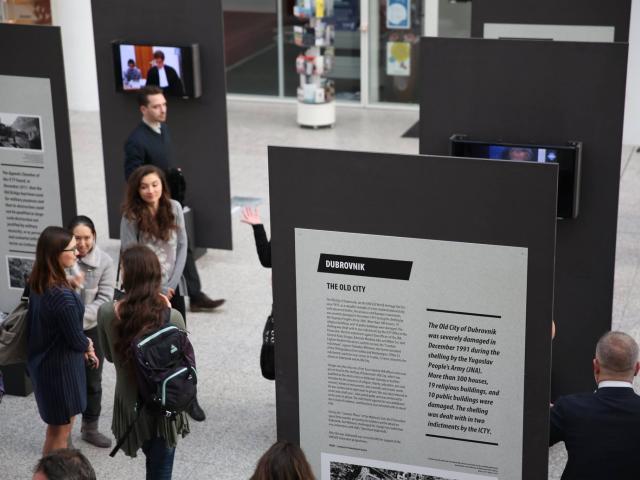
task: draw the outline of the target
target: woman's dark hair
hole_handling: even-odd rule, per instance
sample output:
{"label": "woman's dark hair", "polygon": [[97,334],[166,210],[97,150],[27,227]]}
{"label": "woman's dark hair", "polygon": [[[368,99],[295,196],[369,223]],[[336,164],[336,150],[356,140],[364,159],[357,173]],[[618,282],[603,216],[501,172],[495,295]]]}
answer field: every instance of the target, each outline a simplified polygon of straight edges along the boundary
{"label": "woman's dark hair", "polygon": [[274,444],[262,456],[258,462],[256,469],[250,480],[315,480],[309,464],[302,450],[295,444],[281,441]]}
{"label": "woman's dark hair", "polygon": [[93,221],[89,217],[82,215],[78,215],[72,219],[68,225],[68,230],[72,233],[77,226],[82,225],[88,227],[91,231],[95,239],[96,233],[95,227]]}
{"label": "woman's dark hair", "polygon": [[[178,229],[171,205],[169,189],[164,172],[160,169],[152,165],[143,165],[135,170],[130,176],[128,180],[125,200],[122,206],[122,212],[125,218],[137,224],[139,233],[144,233],[154,238],[164,241],[168,241],[171,235],[172,230]],[[158,209],[154,217],[146,202],[139,195],[139,189],[142,180],[146,175],[154,174],[158,176],[162,184],[163,191],[159,201]]]}
{"label": "woman's dark hair", "polygon": [[46,290],[53,287],[59,286],[70,287],[63,267],[59,261],[59,257],[72,240],[73,236],[71,232],[63,228],[55,226],[49,226],[42,231],[37,242],[35,262],[29,280],[30,289],[35,293],[41,294]]}
{"label": "woman's dark hair", "polygon": [[118,315],[114,321],[114,327],[120,340],[115,344],[115,349],[123,360],[123,364],[127,364],[133,359],[133,353],[130,347],[132,341],[137,337],[162,325],[163,321],[163,313],[167,307],[165,300],[160,296],[162,277],[161,268],[156,254],[150,249],[144,245],[136,244],[126,249],[121,255],[123,288],[126,293],[118,307]]}

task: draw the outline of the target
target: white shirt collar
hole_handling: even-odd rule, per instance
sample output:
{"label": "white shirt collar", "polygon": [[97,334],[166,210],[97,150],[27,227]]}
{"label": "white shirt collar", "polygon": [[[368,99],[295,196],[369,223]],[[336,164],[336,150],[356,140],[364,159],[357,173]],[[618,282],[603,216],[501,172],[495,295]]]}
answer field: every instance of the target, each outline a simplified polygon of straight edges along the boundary
{"label": "white shirt collar", "polygon": [[622,381],[604,380],[606,381],[602,381],[598,384],[598,388],[605,388],[614,387],[621,388],[619,387],[633,388],[632,384],[630,382]]}
{"label": "white shirt collar", "polygon": [[158,68],[159,80],[159,85],[161,88],[165,88],[169,86],[169,84],[166,71],[164,67],[160,68]]}
{"label": "white shirt collar", "polygon": [[149,122],[143,117],[142,116],[142,121],[150,128],[155,132],[158,134],[161,134],[161,124],[160,122],[154,123]]}

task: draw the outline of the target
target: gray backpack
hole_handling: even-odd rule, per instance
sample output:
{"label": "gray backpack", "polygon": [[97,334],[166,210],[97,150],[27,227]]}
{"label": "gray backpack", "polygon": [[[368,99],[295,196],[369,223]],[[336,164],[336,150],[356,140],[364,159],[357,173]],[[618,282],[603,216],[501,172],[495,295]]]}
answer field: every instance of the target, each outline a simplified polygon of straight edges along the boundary
{"label": "gray backpack", "polygon": [[27,319],[29,299],[29,287],[27,286],[23,293],[19,304],[0,325],[0,365],[8,365],[27,362],[27,330],[28,319]]}

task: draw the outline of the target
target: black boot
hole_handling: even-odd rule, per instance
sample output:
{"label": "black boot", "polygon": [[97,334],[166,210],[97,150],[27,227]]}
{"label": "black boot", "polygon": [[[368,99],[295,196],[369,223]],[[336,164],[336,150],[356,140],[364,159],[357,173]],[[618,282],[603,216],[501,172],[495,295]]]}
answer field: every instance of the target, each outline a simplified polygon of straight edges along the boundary
{"label": "black boot", "polygon": [[194,399],[189,406],[187,412],[192,419],[196,421],[200,422],[204,421],[206,417],[205,413],[198,403],[197,398]]}

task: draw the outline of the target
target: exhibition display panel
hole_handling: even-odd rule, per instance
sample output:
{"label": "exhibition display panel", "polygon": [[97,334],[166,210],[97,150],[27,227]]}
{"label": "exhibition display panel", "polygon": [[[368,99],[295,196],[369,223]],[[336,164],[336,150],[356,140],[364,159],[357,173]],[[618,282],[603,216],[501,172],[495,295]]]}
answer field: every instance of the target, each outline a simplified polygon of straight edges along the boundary
{"label": "exhibition display panel", "polygon": [[[560,395],[591,390],[595,387],[591,364],[594,346],[604,331],[611,330],[618,206],[628,44],[619,43],[598,43],[525,40],[451,39],[423,37],[421,41],[421,59],[420,150],[422,154],[449,155],[452,135],[462,133],[469,139],[491,144],[550,147],[567,146],[569,142],[579,141],[581,145],[581,169],[579,177],[579,210],[576,216],[559,221],[556,248],[554,319],[560,332],[554,343],[552,378],[552,400]],[[562,165],[559,201],[568,198]],[[469,73],[473,71],[473,83],[469,82]],[[595,116],[584,112],[599,112]]]}
{"label": "exhibition display panel", "polygon": [[[471,15],[471,32],[473,37],[482,38],[489,38],[492,33],[502,32],[501,37],[567,40],[628,42],[630,22],[631,0],[619,0],[615,2],[607,2],[600,0],[564,0],[560,2],[552,0],[519,0],[515,2],[511,0],[473,0]],[[504,34],[510,30],[519,34]]]}
{"label": "exhibition display panel", "polygon": [[[162,52],[166,66],[166,85],[162,87],[167,99],[167,125],[170,132],[172,166],[181,168],[187,184],[185,202],[192,210],[195,242],[196,247],[232,249],[227,123],[226,114],[226,84],[224,67],[222,14],[220,1],[188,0],[178,3],[168,0],[150,2],[142,0],[113,0],[108,2],[92,0],[94,40],[96,54],[101,125],[110,237],[119,237],[120,209],[125,187],[123,143],[142,119],[135,94],[128,94],[127,89],[135,90],[148,82],[158,59],[153,57],[158,50]],[[132,72],[128,72],[129,60],[133,60]]]}
{"label": "exhibition display panel", "polygon": [[[63,225],[76,215],[75,190],[61,36],[59,27],[35,27],[0,23],[0,45],[16,45],[14,54],[7,57],[0,67],[0,162],[2,207],[0,213],[0,307],[3,317],[17,306],[34,262],[37,242],[41,231],[49,225]],[[7,394],[26,395],[31,392],[31,385],[23,364],[2,366]]]}
{"label": "exhibition display panel", "polygon": [[[448,480],[539,479],[547,474],[548,400],[558,164],[367,153],[270,147],[269,160],[273,262],[274,314],[277,318],[276,379],[278,439],[299,442],[319,479],[329,479],[375,471],[392,477],[418,475]],[[294,201],[304,194],[305,202]]]}

